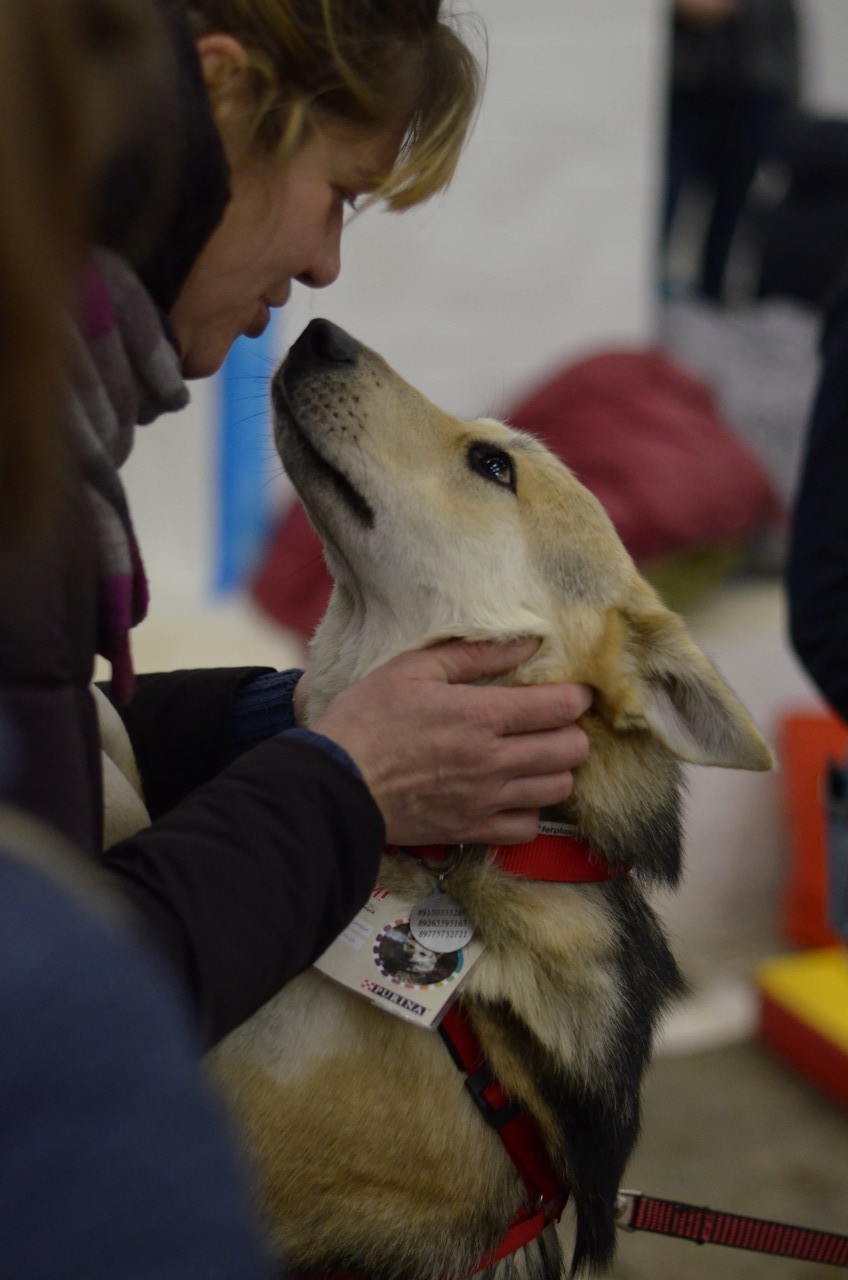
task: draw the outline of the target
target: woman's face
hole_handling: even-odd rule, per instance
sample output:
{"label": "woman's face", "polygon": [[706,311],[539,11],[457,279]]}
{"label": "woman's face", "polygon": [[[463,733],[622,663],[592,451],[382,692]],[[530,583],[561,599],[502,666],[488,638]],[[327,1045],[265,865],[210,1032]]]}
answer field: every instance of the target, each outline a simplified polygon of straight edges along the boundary
{"label": "woman's face", "polygon": [[294,280],[316,289],[331,284],[340,271],[340,244],[345,208],[356,196],[372,191],[376,178],[392,166],[402,137],[397,129],[375,130],[334,122],[315,132],[286,163],[262,152],[231,164],[231,198],[222,221],[200,254],[168,315],[179,342],[184,375],[189,379],[210,375],[220,367],[238,335],[258,336],[268,324],[271,308],[284,306]]}

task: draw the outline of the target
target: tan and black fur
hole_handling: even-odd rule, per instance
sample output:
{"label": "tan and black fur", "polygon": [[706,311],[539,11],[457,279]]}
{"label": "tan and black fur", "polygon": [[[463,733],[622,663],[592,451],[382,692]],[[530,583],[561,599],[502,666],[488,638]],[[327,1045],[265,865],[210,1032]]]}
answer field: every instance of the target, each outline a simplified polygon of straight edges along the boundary
{"label": "tan and black fur", "polygon": [[[594,688],[594,705],[582,722],[592,745],[563,813],[610,863],[633,865],[633,875],[596,884],[565,885],[524,881],[498,872],[482,847],[457,849],[445,887],[464,905],[487,949],[459,996],[497,1079],[537,1120],[560,1178],[570,1187],[577,1225],[573,1257],[563,1258],[550,1233],[498,1267],[499,1275],[554,1278],[574,1265],[605,1266],[613,1255],[613,1201],[639,1128],[639,1087],[659,1017],[683,984],[644,888],[676,882],[681,868],[680,761],[767,770],[772,755],[739,702],[635,568],[596,499],[540,443],[494,420],[460,421],[435,408],[372,352],[326,321],[314,321],[299,339],[273,381],[277,441],[284,463],[322,537],[336,586],[310,650],[308,717],[314,719],[333,694],[397,653],[454,635],[475,639],[534,634],[542,643],[512,682],[581,681]],[[439,1036],[390,1017],[312,971],[297,980],[217,1049],[212,1066],[231,1097],[257,1160],[262,1198],[272,1240],[298,1271],[426,1280],[463,1276],[500,1237],[524,1199],[523,1187],[494,1132],[483,1122]],[[436,875],[425,863],[385,858],[380,883],[427,895]]]}

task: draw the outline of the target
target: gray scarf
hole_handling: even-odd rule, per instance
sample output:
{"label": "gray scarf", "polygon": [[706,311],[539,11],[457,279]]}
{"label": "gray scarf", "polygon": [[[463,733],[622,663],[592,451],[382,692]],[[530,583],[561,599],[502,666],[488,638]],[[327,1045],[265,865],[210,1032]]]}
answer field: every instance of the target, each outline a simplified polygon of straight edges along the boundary
{"label": "gray scarf", "polygon": [[148,600],[147,584],[119,471],[132,449],[136,425],[147,424],[164,412],[182,409],[189,399],[176,352],[167,337],[156,308],[129,265],[114,253],[98,249],[92,253],[83,274],[80,310],[71,331],[70,370],[66,416],[70,434],[77,447],[96,522],[99,562],[98,652],[112,664],[112,695],[120,705],[132,696],[133,677],[128,631],[146,615]]}

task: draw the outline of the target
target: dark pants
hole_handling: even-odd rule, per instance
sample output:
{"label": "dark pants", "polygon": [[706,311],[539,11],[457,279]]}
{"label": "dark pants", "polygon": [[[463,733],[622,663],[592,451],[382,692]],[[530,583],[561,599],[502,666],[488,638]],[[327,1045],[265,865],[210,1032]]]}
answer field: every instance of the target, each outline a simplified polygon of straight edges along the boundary
{"label": "dark pants", "polygon": [[711,205],[705,239],[700,251],[696,290],[702,296],[719,301],[723,296],[725,272],[737,226],[760,162],[778,150],[786,104],[779,94],[753,93],[718,94],[712,91],[675,91],[671,96],[668,127],[666,189],[662,228],[662,245],[668,244],[681,193],[691,184],[697,184],[709,193]]}

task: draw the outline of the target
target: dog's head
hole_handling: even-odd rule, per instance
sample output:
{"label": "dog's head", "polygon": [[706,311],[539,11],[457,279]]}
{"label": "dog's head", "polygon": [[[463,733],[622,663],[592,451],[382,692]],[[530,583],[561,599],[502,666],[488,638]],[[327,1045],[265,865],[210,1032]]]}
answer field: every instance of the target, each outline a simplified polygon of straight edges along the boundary
{"label": "dog's head", "polygon": [[566,467],[537,440],[488,418],[464,422],[438,409],[390,369],[379,356],[327,321],[315,320],[303,332],[272,381],[277,443],[285,466],[322,540],[336,587],[311,649],[311,716],[337,690],[396,653],[454,635],[477,639],[531,634],[542,640],[537,653],[513,678],[522,683],[567,679],[585,682],[595,689],[595,705],[585,724],[592,740],[593,774],[600,781],[608,736],[657,741],[675,756],[696,763],[753,769],[771,768],[772,755],[748,716],[674,615],[639,574],[600,504]]}

